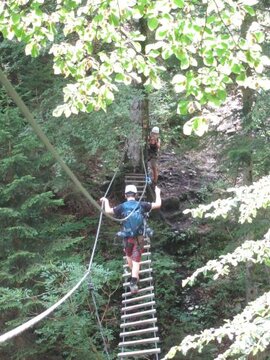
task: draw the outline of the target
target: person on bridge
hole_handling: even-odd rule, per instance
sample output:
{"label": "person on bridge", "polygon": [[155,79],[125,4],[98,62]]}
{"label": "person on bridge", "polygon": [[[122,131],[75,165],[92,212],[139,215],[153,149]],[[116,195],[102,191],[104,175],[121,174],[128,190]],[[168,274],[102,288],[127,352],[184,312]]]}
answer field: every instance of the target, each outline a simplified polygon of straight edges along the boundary
{"label": "person on bridge", "polygon": [[[99,200],[104,204],[105,213],[110,214],[114,214],[118,218],[125,218],[132,212],[129,219],[131,219],[134,213],[135,218],[137,210],[144,215],[154,209],[158,209],[161,207],[161,203],[160,188],[155,187],[155,196],[156,194],[155,202],[142,202],[136,201],[137,189],[135,185],[127,185],[125,188],[125,195],[126,201],[113,208],[111,207],[107,198],[103,197]],[[125,227],[125,221],[123,221],[123,226],[124,250],[127,260],[128,265],[131,270],[130,289],[131,293],[136,293],[138,290],[138,285],[139,275],[141,256],[144,250],[144,234],[143,230],[139,236],[134,230],[134,234],[127,232],[127,227]]]}
{"label": "person on bridge", "polygon": [[158,157],[161,144],[159,136],[159,127],[155,126],[156,127],[153,127],[148,138],[148,162],[150,162],[150,164],[152,172],[152,181],[154,185],[156,185],[158,180]]}

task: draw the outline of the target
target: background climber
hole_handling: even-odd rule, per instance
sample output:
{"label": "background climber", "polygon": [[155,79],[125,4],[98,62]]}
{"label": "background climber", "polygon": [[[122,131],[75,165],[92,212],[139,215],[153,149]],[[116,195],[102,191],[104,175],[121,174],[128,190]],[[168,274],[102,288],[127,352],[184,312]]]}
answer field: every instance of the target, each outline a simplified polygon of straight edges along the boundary
{"label": "background climber", "polygon": [[156,185],[158,180],[158,158],[161,142],[160,143],[159,133],[159,129],[157,126],[153,127],[148,138],[148,150],[147,148],[148,154],[148,160],[150,163],[152,174],[152,181],[154,185]]}

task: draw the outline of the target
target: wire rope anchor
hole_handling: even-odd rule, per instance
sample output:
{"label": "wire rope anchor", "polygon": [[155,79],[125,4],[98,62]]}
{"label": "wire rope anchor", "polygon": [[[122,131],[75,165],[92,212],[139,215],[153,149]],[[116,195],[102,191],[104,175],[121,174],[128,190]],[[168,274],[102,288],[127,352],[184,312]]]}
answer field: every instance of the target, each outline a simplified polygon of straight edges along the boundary
{"label": "wire rope anchor", "polygon": [[148,185],[151,185],[152,181],[150,176],[146,176],[145,181]]}
{"label": "wire rope anchor", "polygon": [[95,290],[95,288],[93,282],[91,281],[91,277],[88,282],[88,289],[90,292],[94,292]]}

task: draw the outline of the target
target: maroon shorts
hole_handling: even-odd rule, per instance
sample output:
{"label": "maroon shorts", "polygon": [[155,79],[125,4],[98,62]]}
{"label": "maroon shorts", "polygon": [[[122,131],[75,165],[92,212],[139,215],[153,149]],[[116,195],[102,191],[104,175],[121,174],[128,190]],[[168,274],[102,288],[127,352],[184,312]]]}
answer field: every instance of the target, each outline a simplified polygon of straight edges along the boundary
{"label": "maroon shorts", "polygon": [[141,256],[144,251],[144,246],[143,241],[138,241],[137,238],[128,238],[126,241],[124,250],[126,255],[132,259],[132,261],[139,262],[141,261]]}

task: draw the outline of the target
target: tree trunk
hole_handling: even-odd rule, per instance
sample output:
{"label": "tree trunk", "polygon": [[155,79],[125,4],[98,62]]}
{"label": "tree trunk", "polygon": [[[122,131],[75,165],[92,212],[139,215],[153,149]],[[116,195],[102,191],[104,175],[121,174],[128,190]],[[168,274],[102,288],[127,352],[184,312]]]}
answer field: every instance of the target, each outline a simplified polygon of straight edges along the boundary
{"label": "tree trunk", "polygon": [[[134,172],[143,172],[144,170],[142,159],[146,160],[146,151],[144,146],[147,142],[147,140],[149,129],[149,103],[148,94],[145,90],[144,84],[146,79],[144,75],[141,75],[142,81],[140,84],[136,84],[137,89],[142,89],[143,95],[143,99],[140,95],[140,98],[135,98],[132,103],[130,110],[130,117],[132,125],[134,125],[134,130],[128,140],[128,146],[127,155],[129,159]],[[145,19],[141,19],[138,24],[140,32],[144,35],[146,40],[141,43],[142,48],[141,53],[145,55],[145,47],[147,43],[148,39],[148,28]],[[144,151],[140,151],[143,147]]]}
{"label": "tree trunk", "polygon": [[[255,97],[255,92],[253,89],[247,88],[241,88],[242,93],[243,109],[243,114],[246,118],[251,111],[254,103]],[[245,18],[242,24],[240,34],[242,38],[245,38],[250,27],[252,22],[254,21],[254,17],[253,17],[248,14],[246,14]],[[251,76],[252,74],[251,70],[249,68],[247,71],[247,76]]]}

